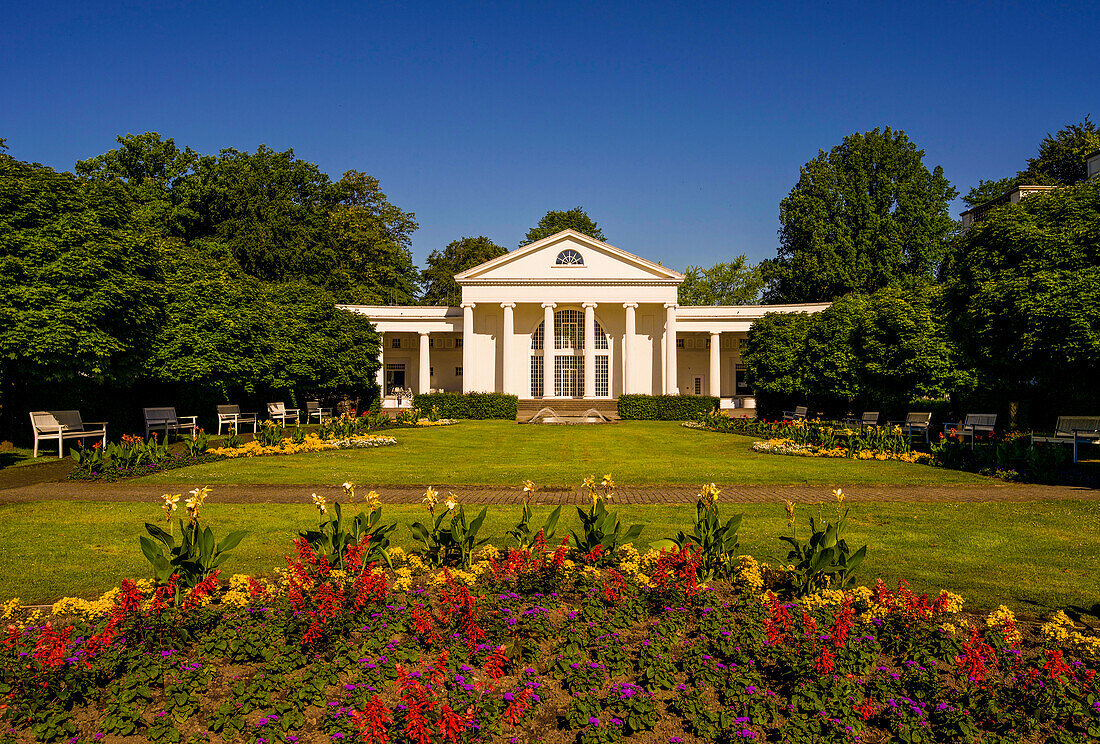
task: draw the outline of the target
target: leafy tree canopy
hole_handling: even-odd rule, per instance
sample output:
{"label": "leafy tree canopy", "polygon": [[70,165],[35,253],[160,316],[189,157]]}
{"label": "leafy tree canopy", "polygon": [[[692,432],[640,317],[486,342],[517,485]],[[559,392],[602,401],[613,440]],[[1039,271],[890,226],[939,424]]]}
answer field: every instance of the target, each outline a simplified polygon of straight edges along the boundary
{"label": "leafy tree canopy", "polygon": [[923,154],[903,132],[886,129],[848,135],[841,144],[804,165],[798,182],[780,205],[780,245],[777,257],[761,265],[769,285],[767,300],[775,302],[807,302],[829,300],[852,291],[872,292],[908,277],[930,277],[946,251],[953,224],[948,214],[948,204],[957,194],[937,165],[931,172],[923,163]]}
{"label": "leafy tree canopy", "polygon": [[684,305],[742,305],[753,304],[759,301],[764,284],[760,267],[749,263],[746,256],[742,254],[730,262],[720,262],[709,268],[698,266],[688,266],[685,270],[685,279],[679,288],[679,304]]}
{"label": "leafy tree canopy", "polygon": [[1042,397],[1054,411],[1069,414],[1077,406],[1093,410],[1100,402],[1095,383],[1100,374],[1100,183],[1095,180],[1029,197],[1010,209],[995,209],[960,238],[943,270],[952,329],[968,364],[973,368],[979,389],[1002,399]]}
{"label": "leafy tree canopy", "polygon": [[424,291],[421,300],[425,305],[457,305],[461,300],[461,289],[453,279],[456,274],[507,253],[505,249],[493,243],[487,236],[461,238],[450,243],[441,251],[433,250],[427,260],[425,269],[421,273],[421,281]]}
{"label": "leafy tree canopy", "polygon": [[1003,194],[1018,185],[1070,185],[1087,180],[1087,157],[1100,149],[1100,131],[1087,115],[1082,122],[1069,124],[1053,134],[1048,133],[1039,144],[1036,157],[1028,159],[1026,169],[1020,171],[1014,176],[988,181],[982,180],[963,197],[963,201],[970,207],[976,206]]}
{"label": "leafy tree canopy", "polygon": [[572,229],[598,240],[605,241],[605,236],[595,221],[591,219],[582,207],[578,206],[568,211],[548,211],[535,227],[531,228],[527,233],[524,240],[519,243],[521,247],[542,239],[566,229]]}

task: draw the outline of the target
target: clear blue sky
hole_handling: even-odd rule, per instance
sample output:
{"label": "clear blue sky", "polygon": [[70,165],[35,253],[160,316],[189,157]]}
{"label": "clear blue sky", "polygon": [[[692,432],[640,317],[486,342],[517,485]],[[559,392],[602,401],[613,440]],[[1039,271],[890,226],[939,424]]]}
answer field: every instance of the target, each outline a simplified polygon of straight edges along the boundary
{"label": "clear blue sky", "polygon": [[674,267],[713,262],[746,252],[754,261],[775,255],[779,201],[797,181],[799,166],[854,131],[888,125],[905,130],[963,193],[979,179],[1006,176],[1022,168],[1044,134],[1090,113],[1100,119],[1100,2],[1073,3],[645,3],[252,3],[246,2],[10,3],[0,26],[0,130],[13,156],[62,168],[113,147],[115,134],[153,130],[206,154],[227,146],[250,150],[263,143],[317,163],[335,178],[352,167],[378,176],[392,202],[417,214],[416,262],[458,236],[483,234],[511,249],[547,210],[583,205],[615,245]]}

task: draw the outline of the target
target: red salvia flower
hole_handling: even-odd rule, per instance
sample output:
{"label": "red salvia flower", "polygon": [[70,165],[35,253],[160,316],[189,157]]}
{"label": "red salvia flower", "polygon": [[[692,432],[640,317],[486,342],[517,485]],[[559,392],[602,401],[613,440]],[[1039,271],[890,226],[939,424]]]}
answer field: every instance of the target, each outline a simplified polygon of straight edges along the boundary
{"label": "red salvia flower", "polygon": [[505,646],[498,646],[492,653],[486,661],[484,665],[484,672],[492,679],[498,679],[504,675],[504,669],[508,659],[504,652]]}
{"label": "red salvia flower", "polygon": [[374,695],[369,701],[362,712],[354,712],[352,716],[361,740],[365,744],[388,744],[388,728],[392,719],[390,709],[381,702],[378,696]]}
{"label": "red salvia flower", "polygon": [[986,660],[992,658],[994,652],[992,648],[984,639],[976,626],[972,626],[970,639],[962,644],[964,654],[955,658],[956,664],[969,679],[980,682],[984,680],[988,672]]}
{"label": "red salvia flower", "polygon": [[1059,649],[1053,650],[1045,650],[1047,660],[1043,668],[1048,674],[1051,679],[1061,681],[1062,676],[1067,676],[1071,674],[1071,669],[1065,662],[1063,658],[1063,652]]}
{"label": "red salvia flower", "polygon": [[430,744],[431,734],[429,724],[425,714],[435,703],[429,703],[427,692],[419,682],[405,673],[403,668],[398,667],[399,674],[398,681],[401,699],[406,707],[404,733],[408,740],[421,744]]}
{"label": "red salvia flower", "polygon": [[47,625],[40,633],[35,645],[34,658],[45,668],[54,668],[63,664],[68,656],[68,644],[73,630],[73,626],[68,626],[62,631],[54,630],[51,625]]}
{"label": "red salvia flower", "polygon": [[218,578],[221,571],[217,570],[213,572],[194,587],[180,605],[182,610],[188,610],[201,605],[203,600],[217,590],[219,586]]}
{"label": "red salvia flower", "polygon": [[831,630],[831,635],[834,647],[838,649],[844,647],[847,643],[852,628],[854,624],[854,619],[855,613],[852,607],[852,600],[851,596],[846,596],[842,604],[841,610],[837,617]]}
{"label": "red salvia flower", "polygon": [[507,707],[504,713],[504,718],[514,729],[518,726],[524,715],[530,707],[530,701],[533,694],[531,688],[526,687],[514,694],[514,697]]}
{"label": "red salvia flower", "polygon": [[585,555],[582,557],[583,563],[590,564],[597,562],[603,555],[603,548],[602,544],[597,544]]}
{"label": "red salvia flower", "polygon": [[822,648],[818,659],[814,666],[814,670],[820,673],[825,674],[834,672],[835,668],[835,654],[827,647]]}
{"label": "red salvia flower", "polygon": [[466,719],[451,709],[449,705],[445,703],[439,707],[439,729],[441,741],[457,744],[460,736],[464,733],[467,726]]}
{"label": "red salvia flower", "polygon": [[853,710],[865,721],[869,721],[875,714],[875,709],[870,699],[869,698],[865,698],[862,704]]}

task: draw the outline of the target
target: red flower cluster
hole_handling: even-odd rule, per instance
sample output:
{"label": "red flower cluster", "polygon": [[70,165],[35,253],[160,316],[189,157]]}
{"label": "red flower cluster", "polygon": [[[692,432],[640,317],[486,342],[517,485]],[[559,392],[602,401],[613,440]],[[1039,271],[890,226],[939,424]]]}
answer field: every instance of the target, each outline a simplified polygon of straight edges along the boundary
{"label": "red flower cluster", "polygon": [[970,638],[962,644],[963,654],[955,658],[956,664],[969,679],[980,682],[984,680],[988,672],[987,660],[994,660],[994,650],[984,639],[976,626],[972,626]]}
{"label": "red flower cluster", "polygon": [[618,602],[622,597],[626,590],[626,586],[624,578],[618,571],[611,569],[607,572],[610,578],[610,582],[603,582],[603,595],[605,600],[610,603]]}
{"label": "red flower cluster", "polygon": [[504,669],[508,661],[504,646],[498,646],[492,653],[486,661],[483,668],[486,674],[492,679],[498,679],[504,675]]}
{"label": "red flower cluster", "polygon": [[769,616],[763,620],[763,624],[768,637],[769,646],[781,643],[784,637],[790,635],[792,628],[792,623],[790,614],[786,607],[780,603],[774,592],[768,592],[767,597]]}
{"label": "red flower cluster", "polygon": [[181,610],[187,610],[201,606],[204,599],[218,589],[219,585],[218,579],[220,572],[216,570],[204,579],[191,590],[186,597],[180,604]]}
{"label": "red flower cluster", "polygon": [[850,595],[843,600],[841,608],[831,629],[831,636],[834,647],[838,649],[843,648],[847,643],[850,632],[854,625],[855,612],[852,606],[852,599]]}
{"label": "red flower cluster", "polygon": [[825,674],[834,672],[835,668],[835,661],[836,657],[835,653],[826,646],[822,648],[819,656],[814,666],[814,670],[820,673]]}
{"label": "red flower cluster", "polygon": [[598,561],[604,554],[603,544],[597,544],[586,554],[582,557],[582,561],[587,564],[592,564]]}
{"label": "red flower cluster", "polygon": [[690,545],[686,545],[678,551],[661,551],[652,574],[652,579],[655,585],[661,590],[681,589],[689,598],[695,596],[698,592],[697,578],[698,570],[701,560],[701,548],[693,552]]}
{"label": "red flower cluster", "polygon": [[381,702],[378,696],[374,695],[369,701],[362,712],[353,712],[352,717],[360,736],[360,740],[366,744],[388,744],[388,733],[389,725],[392,719],[390,709]]}
{"label": "red flower cluster", "polygon": [[443,618],[445,622],[455,622],[463,636],[472,655],[479,644],[485,639],[486,635],[479,622],[477,611],[477,600],[465,585],[458,586],[449,571],[445,573],[446,586],[440,589],[439,596],[443,612]]}
{"label": "red flower cluster", "polygon": [[1044,650],[1047,658],[1043,668],[1048,674],[1051,679],[1061,681],[1062,677],[1071,675],[1071,668],[1064,662],[1062,649],[1055,650]]}
{"label": "red flower cluster", "polygon": [[63,664],[68,656],[68,646],[73,629],[70,625],[60,631],[54,629],[51,625],[47,624],[41,631],[35,645],[34,657],[45,669],[54,668]]}
{"label": "red flower cluster", "polygon": [[513,728],[517,727],[523,716],[530,707],[533,694],[531,688],[526,687],[514,694],[514,697],[507,707],[504,714],[504,718]]}

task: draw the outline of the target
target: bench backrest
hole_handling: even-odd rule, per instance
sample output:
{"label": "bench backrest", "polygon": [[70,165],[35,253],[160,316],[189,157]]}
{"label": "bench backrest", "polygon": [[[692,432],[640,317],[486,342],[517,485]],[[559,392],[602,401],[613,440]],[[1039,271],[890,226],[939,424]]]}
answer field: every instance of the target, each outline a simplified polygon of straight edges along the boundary
{"label": "bench backrest", "polygon": [[282,402],[275,402],[267,404],[268,415],[281,415],[285,413],[285,404]]}
{"label": "bench backrest", "polygon": [[162,407],[158,408],[142,408],[146,424],[157,423],[178,424],[178,418],[174,407]]}
{"label": "bench backrest", "polygon": [[306,411],[309,412],[319,411],[321,407],[319,401],[306,401],[305,404]]}
{"label": "bench backrest", "polygon": [[914,426],[926,426],[930,425],[932,412],[908,412],[906,419],[906,425],[913,427]]}
{"label": "bench backrest", "polygon": [[1072,435],[1074,431],[1095,431],[1100,430],[1100,417],[1080,416],[1062,416],[1057,418],[1056,433],[1059,434]]}
{"label": "bench backrest", "polygon": [[808,412],[808,406],[795,406],[794,412],[796,416],[806,416]]}
{"label": "bench backrest", "polygon": [[52,413],[44,411],[30,412],[33,428],[39,432],[51,432],[56,433],[62,426]]}
{"label": "bench backrest", "polygon": [[217,412],[219,416],[232,416],[241,414],[239,405],[233,404],[225,404],[223,405],[216,405]]}
{"label": "bench backrest", "polygon": [[880,418],[880,412],[863,412],[860,424],[865,425],[877,426]]}
{"label": "bench backrest", "polygon": [[85,429],[79,411],[75,410],[69,410],[67,411],[53,411],[49,412],[62,426],[71,431],[81,431]]}
{"label": "bench backrest", "polygon": [[964,427],[976,429],[991,430],[995,427],[997,419],[997,414],[967,414],[963,423]]}

